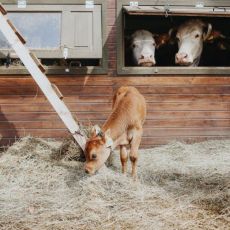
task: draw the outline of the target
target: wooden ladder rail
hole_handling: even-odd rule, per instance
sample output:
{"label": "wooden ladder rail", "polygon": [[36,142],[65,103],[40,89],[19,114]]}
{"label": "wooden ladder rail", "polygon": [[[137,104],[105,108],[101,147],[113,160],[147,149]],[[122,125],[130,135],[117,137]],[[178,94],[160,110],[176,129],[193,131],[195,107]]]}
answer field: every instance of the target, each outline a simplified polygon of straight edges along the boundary
{"label": "wooden ladder rail", "polygon": [[[4,8],[0,2],[0,29],[5,37],[8,41],[31,75],[46,97],[65,125],[79,145],[84,152],[86,140],[85,134],[81,131],[79,126],[74,119],[71,114],[64,102],[61,100],[63,97],[58,89],[55,85],[51,84],[46,75],[44,74],[45,70],[43,66],[37,58],[37,57],[30,52],[25,46],[26,41],[25,40],[16,29],[7,17],[7,12]],[[57,92],[59,95],[58,97]]]}

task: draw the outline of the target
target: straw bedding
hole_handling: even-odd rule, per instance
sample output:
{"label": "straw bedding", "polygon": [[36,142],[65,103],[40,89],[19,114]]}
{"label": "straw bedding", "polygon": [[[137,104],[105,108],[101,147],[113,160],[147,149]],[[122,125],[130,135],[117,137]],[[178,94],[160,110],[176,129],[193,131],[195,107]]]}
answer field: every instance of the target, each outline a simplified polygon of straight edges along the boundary
{"label": "straw bedding", "polygon": [[138,170],[139,180],[134,183],[129,175],[123,176],[120,171],[119,153],[114,153],[111,167],[105,167],[92,177],[84,175],[82,158],[78,147],[69,142],[62,143],[54,140],[47,140],[29,137],[25,137],[4,152],[0,153],[0,230],[7,230],[35,230],[104,229],[158,229],[203,229],[230,229],[230,140],[210,141],[190,145],[178,142],[174,142],[164,146],[147,150],[141,150]]}

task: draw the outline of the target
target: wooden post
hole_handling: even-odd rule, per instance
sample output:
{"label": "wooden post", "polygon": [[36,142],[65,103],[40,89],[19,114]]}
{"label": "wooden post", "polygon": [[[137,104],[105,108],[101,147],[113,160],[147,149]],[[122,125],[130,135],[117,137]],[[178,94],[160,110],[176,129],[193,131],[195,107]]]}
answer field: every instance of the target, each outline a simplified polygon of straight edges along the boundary
{"label": "wooden post", "polygon": [[37,58],[33,55],[31,55],[30,51],[24,45],[25,41],[18,31],[15,28],[11,22],[6,18],[7,12],[1,4],[0,7],[0,29],[10,44],[29,72],[44,94],[59,116],[84,152],[86,140],[85,134],[81,132],[80,128],[73,118],[70,112],[64,103],[59,97],[56,93],[50,82],[46,76],[43,72],[44,68]]}

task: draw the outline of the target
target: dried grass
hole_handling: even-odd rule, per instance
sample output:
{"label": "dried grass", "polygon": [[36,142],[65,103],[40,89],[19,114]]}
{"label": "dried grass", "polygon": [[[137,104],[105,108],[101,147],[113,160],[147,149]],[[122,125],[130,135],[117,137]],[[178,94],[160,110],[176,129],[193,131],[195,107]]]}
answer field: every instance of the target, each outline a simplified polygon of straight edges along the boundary
{"label": "dried grass", "polygon": [[81,156],[78,148],[67,141],[70,145],[53,140],[49,140],[27,137],[16,143],[0,155],[0,230],[7,230],[58,230],[81,229],[158,229],[210,229],[229,229],[230,225],[230,140],[212,141],[189,145],[177,142],[153,149],[140,151],[139,172],[139,182],[133,182],[129,175],[125,176],[120,174],[120,165],[118,153],[114,154],[112,167],[108,168],[104,167],[99,173],[91,177],[84,175],[82,162],[73,160]]}

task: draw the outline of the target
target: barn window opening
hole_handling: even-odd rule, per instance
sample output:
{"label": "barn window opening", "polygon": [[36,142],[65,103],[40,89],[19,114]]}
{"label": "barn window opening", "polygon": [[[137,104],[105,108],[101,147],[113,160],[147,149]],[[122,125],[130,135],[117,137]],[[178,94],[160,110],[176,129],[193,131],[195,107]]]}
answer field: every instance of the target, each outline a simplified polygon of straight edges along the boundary
{"label": "barn window opening", "polygon": [[[121,60],[118,64],[118,73],[123,74],[224,74],[229,73],[230,67],[230,7],[206,7],[202,8],[188,7],[171,7],[166,11],[164,6],[145,6],[144,2],[137,7],[129,6],[122,6],[120,19],[121,25],[120,29],[122,36],[120,36],[120,52],[118,49],[118,57],[120,54]],[[198,29],[192,31],[193,25],[199,24]],[[188,33],[191,38],[186,37]],[[192,44],[197,41],[197,45]],[[189,31],[186,35],[185,30]]]}
{"label": "barn window opening", "polygon": [[[212,30],[215,31],[217,37],[213,37],[216,35],[211,33],[209,38],[203,43],[203,48],[199,64],[199,66],[230,66],[230,30],[227,28],[230,28],[230,18],[218,18],[196,17],[173,16],[168,17],[156,16],[140,16],[126,15],[125,26],[124,24],[125,47],[125,66],[136,66],[132,56],[133,48],[130,43],[132,35],[138,30],[145,30],[150,31],[153,35],[156,42],[158,38],[162,35],[167,36],[171,29],[176,28],[183,23],[189,20],[199,20],[203,22],[212,26]],[[178,45],[175,37],[162,42],[165,44],[156,44],[157,46],[155,52],[156,66],[176,66],[175,59],[175,55],[178,50]],[[157,41],[160,43],[161,41]]]}
{"label": "barn window opening", "polygon": [[[105,73],[107,70],[107,62],[105,59],[106,54],[105,39],[105,26],[102,22],[104,5],[104,0],[98,0],[92,8],[86,8],[83,1],[78,1],[78,4],[73,5],[68,3],[60,1],[48,1],[41,5],[39,2],[33,1],[33,4],[29,4],[24,8],[18,8],[17,4],[13,4],[13,1],[2,2],[8,13],[7,16],[17,29],[26,41],[26,45],[40,60],[46,69],[47,74],[64,74],[68,73],[76,74]],[[16,73],[16,67],[20,68],[18,73],[26,73],[23,63],[20,61],[8,42],[0,31],[0,68],[2,73],[12,73],[11,69]],[[6,71],[4,68],[5,66],[9,67]]]}

